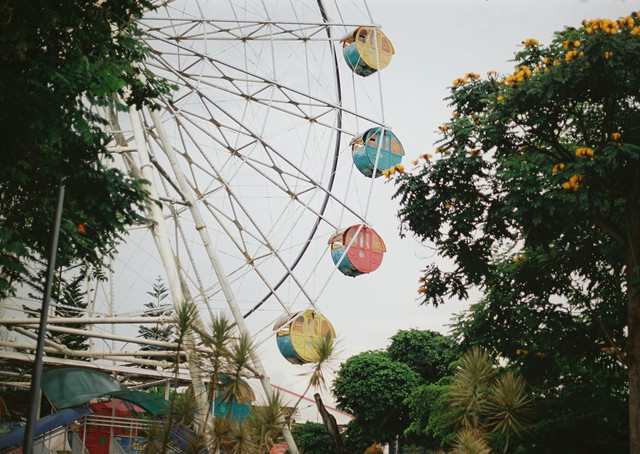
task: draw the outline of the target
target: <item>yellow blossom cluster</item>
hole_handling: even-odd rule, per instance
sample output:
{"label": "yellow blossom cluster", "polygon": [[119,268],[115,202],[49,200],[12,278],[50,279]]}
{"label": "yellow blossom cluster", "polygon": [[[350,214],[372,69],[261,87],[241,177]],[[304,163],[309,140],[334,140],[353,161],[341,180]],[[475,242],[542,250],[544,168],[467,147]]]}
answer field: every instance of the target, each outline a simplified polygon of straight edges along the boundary
{"label": "yellow blossom cluster", "polygon": [[581,51],[579,52],[575,50],[574,50],[567,52],[567,54],[565,56],[565,60],[568,62],[576,58],[582,57],[584,54],[585,53]]}
{"label": "yellow blossom cluster", "polygon": [[574,40],[576,41],[564,41],[563,46],[564,49],[570,49],[568,48],[573,47],[575,48],[580,47],[581,44],[580,41]]}
{"label": "yellow blossom cluster", "polygon": [[619,132],[615,132],[611,134],[611,139],[614,141],[619,142],[621,138],[621,134]]}
{"label": "yellow blossom cluster", "polygon": [[441,132],[445,132],[451,128],[447,125],[443,125],[439,127],[439,129]]}
{"label": "yellow blossom cluster", "polygon": [[441,153],[445,154],[449,154],[450,151],[451,150],[440,147],[438,147],[435,149],[435,153],[437,154]]}
{"label": "yellow blossom cluster", "polygon": [[509,75],[503,82],[514,88],[516,87],[526,79],[530,78],[532,71],[526,66],[524,65],[519,67],[513,75]]}
{"label": "yellow blossom cluster", "polygon": [[418,289],[418,293],[421,294],[425,293],[426,292],[426,288],[429,284],[430,282],[430,278],[426,278],[423,276],[421,276],[418,280],[419,283],[422,284]]}
{"label": "yellow blossom cluster", "polygon": [[516,355],[520,356],[524,356],[528,354],[528,351],[524,349],[517,349],[516,351]]}
{"label": "yellow blossom cluster", "polygon": [[522,254],[520,255],[515,257],[513,260],[515,263],[518,263],[522,261],[526,260],[526,255]]}
{"label": "yellow blossom cluster", "polygon": [[472,149],[473,150],[469,150],[469,157],[478,156],[480,156],[482,154],[482,150]]}
{"label": "yellow blossom cluster", "polygon": [[423,159],[429,162],[432,157],[432,155],[430,154],[422,154],[424,155],[420,155],[417,160],[412,161],[413,166],[414,165],[416,165],[419,163],[419,159]]}
{"label": "yellow blossom cluster", "polygon": [[614,53],[610,51],[606,51],[605,54],[605,59],[609,59],[613,54]]}
{"label": "yellow blossom cluster", "polygon": [[524,41],[523,42],[524,46],[527,47],[537,46],[539,45],[539,41],[535,39],[528,39]]}
{"label": "yellow blossom cluster", "polygon": [[479,75],[472,72],[471,73],[467,73],[463,78],[458,78],[453,81],[453,86],[454,88],[460,85],[464,85],[465,84],[471,80],[477,80],[479,79]]}
{"label": "yellow blossom cluster", "polygon": [[628,17],[621,18],[617,20],[617,23],[620,28],[629,28],[634,27],[635,23],[634,17],[630,16],[626,16]]}
{"label": "yellow blossom cluster", "polygon": [[573,175],[569,180],[563,184],[563,188],[567,190],[571,190],[575,191],[580,188],[582,184],[581,183],[584,178],[584,175]]}
{"label": "yellow blossom cluster", "polygon": [[575,153],[577,157],[582,157],[586,156],[593,157],[594,153],[593,149],[586,147],[581,147],[583,148],[578,148]]}
{"label": "yellow blossom cluster", "polygon": [[613,21],[609,19],[596,19],[592,20],[584,21],[583,25],[588,34],[592,34],[597,32],[599,30],[606,34],[612,35],[617,32],[619,27],[618,23]]}
{"label": "yellow blossom cluster", "polygon": [[563,169],[564,169],[565,165],[564,163],[561,163],[554,165],[552,169],[552,173],[554,173],[554,174]]}
{"label": "yellow blossom cluster", "polygon": [[385,176],[388,180],[391,176],[392,175],[396,173],[396,172],[401,174],[404,173],[405,169],[403,165],[398,164],[398,165],[392,167],[388,169],[381,172],[381,174]]}

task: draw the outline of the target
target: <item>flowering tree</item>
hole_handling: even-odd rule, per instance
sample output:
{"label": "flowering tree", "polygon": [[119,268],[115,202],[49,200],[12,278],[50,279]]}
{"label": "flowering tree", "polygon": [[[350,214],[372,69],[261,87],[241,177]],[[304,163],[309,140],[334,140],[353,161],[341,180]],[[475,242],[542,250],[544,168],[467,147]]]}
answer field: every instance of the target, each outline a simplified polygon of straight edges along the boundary
{"label": "flowering tree", "polygon": [[[440,304],[448,297],[466,298],[469,287],[481,288],[494,300],[515,300],[535,313],[563,317],[572,322],[598,328],[595,335],[586,337],[580,347],[584,354],[597,362],[607,355],[627,367],[629,382],[630,452],[640,451],[640,20],[636,15],[617,20],[586,20],[581,28],[569,28],[557,33],[549,47],[530,39],[523,42],[523,50],[515,55],[515,72],[505,77],[490,72],[486,78],[470,73],[454,82],[451,91],[452,119],[440,127],[442,136],[433,155],[424,154],[412,172],[400,173],[396,179],[403,233],[411,232],[421,239],[435,244],[441,255],[452,260],[453,266],[447,268],[434,264],[426,267],[419,290],[423,303]],[[513,321],[527,327],[531,345],[548,334],[549,324],[538,320],[534,327],[527,318]],[[518,356],[524,356],[527,349],[521,348]]]}

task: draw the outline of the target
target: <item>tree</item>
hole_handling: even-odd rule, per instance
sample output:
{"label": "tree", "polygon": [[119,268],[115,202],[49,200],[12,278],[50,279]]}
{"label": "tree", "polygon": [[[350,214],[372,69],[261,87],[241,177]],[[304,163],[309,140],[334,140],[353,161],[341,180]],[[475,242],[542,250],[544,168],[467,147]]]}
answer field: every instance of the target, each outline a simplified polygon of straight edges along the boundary
{"label": "tree", "polygon": [[[604,20],[585,21],[581,28],[569,28],[557,33],[549,47],[530,39],[523,42],[523,49],[515,55],[515,73],[502,77],[492,72],[484,80],[472,72],[453,82],[450,99],[454,111],[450,121],[440,127],[442,134],[435,158],[427,154],[414,172],[398,176],[396,197],[400,198],[402,229],[435,244],[441,255],[454,261],[449,269],[434,264],[426,268],[420,290],[424,303],[441,304],[446,297],[466,298],[470,287],[501,293],[500,299],[515,298],[522,308],[553,312],[565,311],[570,321],[598,327],[598,343],[590,337],[580,344],[580,350],[605,357],[601,342],[627,366],[629,382],[630,451],[640,451],[640,164],[640,20],[634,15],[616,21]],[[545,335],[545,325],[530,328],[532,344]]]}
{"label": "tree", "polygon": [[[157,277],[155,281],[152,285],[152,291],[146,293],[154,299],[144,305],[147,309],[143,316],[153,317],[168,316],[174,311],[172,305],[162,305],[162,301],[169,295],[169,290],[164,283],[161,277]],[[170,324],[163,326],[156,322],[156,326],[149,327],[140,325],[138,331],[139,335],[144,338],[148,339],[168,342],[172,336],[173,326]]]}
{"label": "tree", "polygon": [[453,338],[433,331],[412,329],[398,331],[391,339],[391,345],[386,349],[392,360],[404,363],[421,376],[426,383],[436,383],[442,378],[452,373],[451,366],[460,354],[459,349]]}
{"label": "tree", "polygon": [[323,424],[308,422],[307,423],[295,425],[292,429],[292,433],[299,449],[302,454],[335,454],[336,452],[334,443],[332,438],[326,430]]}
{"label": "tree", "polygon": [[454,422],[460,429],[455,446],[464,446],[467,441],[476,438],[479,444],[491,434],[499,434],[505,437],[503,452],[506,453],[509,447],[510,436],[514,434],[521,437],[524,433],[530,421],[532,412],[532,401],[525,391],[526,384],[522,376],[512,371],[505,371],[499,375],[488,352],[476,347],[463,354],[448,392],[449,406],[460,411]]}
{"label": "tree", "polygon": [[123,236],[127,226],[144,220],[142,213],[147,203],[148,194],[143,188],[143,181],[131,177],[112,167],[111,157],[105,146],[109,139],[101,128],[106,122],[96,114],[95,106],[123,109],[130,105],[155,107],[154,98],[171,90],[167,83],[152,76],[140,64],[149,53],[135,21],[152,3],[146,0],[111,0],[33,1],[7,0],[0,5],[0,86],[0,123],[5,131],[0,171],[0,299],[14,293],[19,284],[36,278],[46,259],[58,185],[63,180],[66,188],[57,263],[61,267],[79,264],[98,272]]}
{"label": "tree", "polygon": [[[396,439],[408,425],[408,413],[404,401],[419,383],[419,376],[405,364],[391,360],[385,352],[365,352],[350,358],[342,364],[333,383],[333,393],[337,400],[338,408],[352,413],[356,418],[348,424],[346,445],[351,447],[348,452],[361,452],[375,441],[386,443]],[[353,443],[357,440],[356,447]]]}

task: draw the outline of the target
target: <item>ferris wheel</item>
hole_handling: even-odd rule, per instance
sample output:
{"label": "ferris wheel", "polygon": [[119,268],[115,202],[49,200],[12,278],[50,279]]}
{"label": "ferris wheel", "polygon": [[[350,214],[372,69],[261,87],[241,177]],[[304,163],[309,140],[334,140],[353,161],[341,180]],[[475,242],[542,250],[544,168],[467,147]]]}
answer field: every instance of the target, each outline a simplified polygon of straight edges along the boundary
{"label": "ferris wheel", "polygon": [[[111,150],[122,155],[127,168],[152,182],[152,195],[164,204],[150,213],[155,223],[156,243],[167,254],[160,268],[174,262],[183,287],[202,310],[215,311],[231,307],[237,322],[246,323],[250,331],[264,337],[272,335],[267,327],[281,316],[308,309],[319,310],[319,299],[336,271],[353,277],[373,270],[379,265],[385,245],[366,220],[375,181],[370,177],[400,162],[403,147],[385,124],[380,82],[376,75],[364,79],[387,65],[394,50],[385,35],[374,25],[364,2],[340,8],[318,2],[242,1],[214,2],[173,1],[164,3],[140,21],[153,54],[145,69],[177,86],[172,99],[163,101],[160,111],[132,111],[109,118],[115,140]],[[148,268],[142,257],[129,257],[126,275],[137,283],[139,270]],[[374,247],[373,264],[364,257]]]}
{"label": "ferris wheel", "polygon": [[[175,0],[158,2],[158,7],[138,21],[151,52],[144,69],[176,86],[171,99],[160,99],[161,109],[103,113],[108,119],[109,149],[126,170],[148,181],[153,203],[148,214],[150,225],[134,227],[118,255],[108,289],[100,284],[93,288],[90,318],[116,321],[128,317],[136,324],[152,281],[159,275],[167,280],[174,301],[192,300],[203,314],[230,310],[236,325],[259,342],[274,338],[273,326],[283,329],[284,357],[296,364],[308,361],[308,355],[295,351],[296,339],[285,328],[321,312],[322,294],[332,281],[376,271],[386,247],[367,219],[377,176],[399,164],[403,153],[401,144],[385,122],[380,72],[388,64],[394,51],[390,41],[373,21],[366,2],[249,0],[213,1]],[[93,336],[106,341],[129,342],[132,330],[116,336],[113,324],[110,329],[95,327]],[[130,365],[153,364],[153,359],[110,356],[109,352],[94,357]],[[333,331],[327,320],[318,316],[319,332]],[[101,293],[108,308],[98,308]]]}

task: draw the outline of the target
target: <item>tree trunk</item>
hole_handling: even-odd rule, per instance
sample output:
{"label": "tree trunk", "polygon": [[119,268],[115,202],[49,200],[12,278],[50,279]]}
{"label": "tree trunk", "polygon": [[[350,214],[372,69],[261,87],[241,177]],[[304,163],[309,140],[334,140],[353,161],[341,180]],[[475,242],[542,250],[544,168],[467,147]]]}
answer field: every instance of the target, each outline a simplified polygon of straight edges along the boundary
{"label": "tree trunk", "polygon": [[327,430],[334,440],[337,450],[339,454],[345,453],[342,441],[338,426],[335,417],[328,412],[324,406],[320,396],[317,392],[314,396],[317,406],[324,423]]}
{"label": "tree trunk", "polygon": [[628,343],[625,350],[625,358],[628,369],[629,381],[629,417],[630,439],[630,453],[640,453],[640,447],[640,241],[636,240],[639,244],[634,244],[634,239],[630,238],[631,242],[628,252],[627,267],[626,273],[627,277],[628,292],[627,296],[628,302]]}

